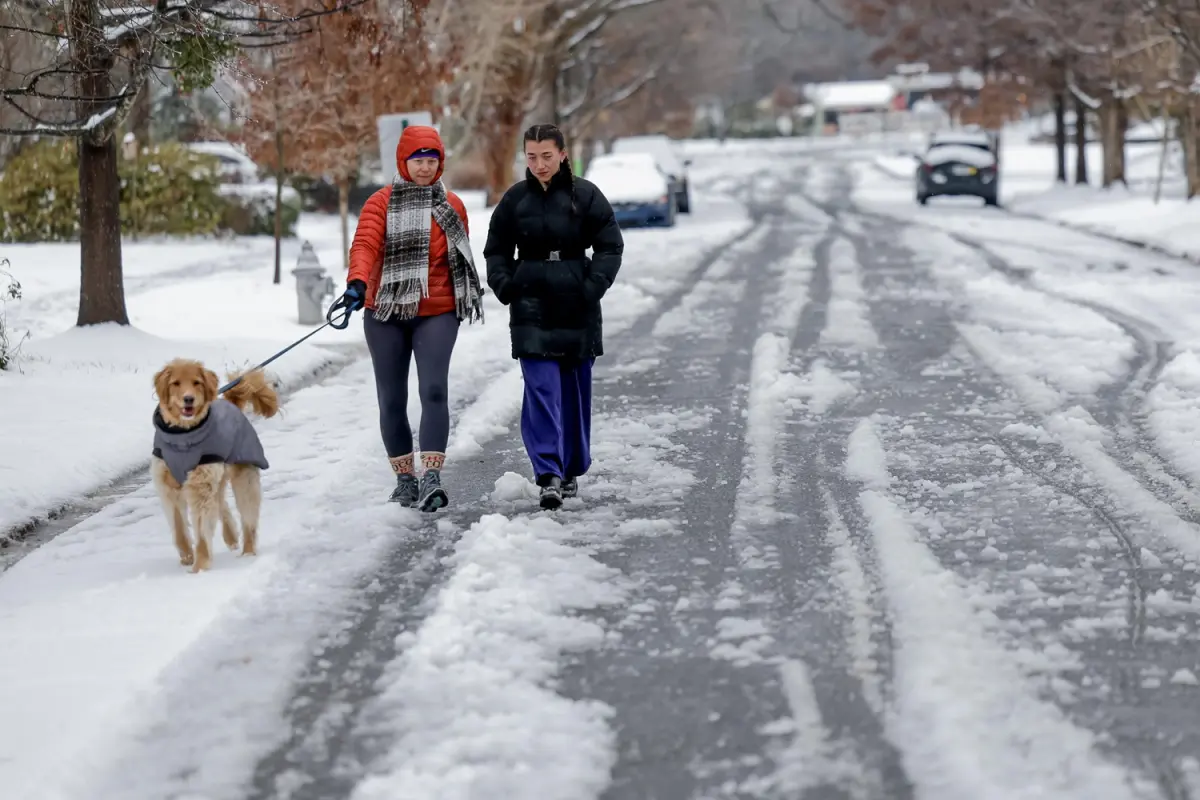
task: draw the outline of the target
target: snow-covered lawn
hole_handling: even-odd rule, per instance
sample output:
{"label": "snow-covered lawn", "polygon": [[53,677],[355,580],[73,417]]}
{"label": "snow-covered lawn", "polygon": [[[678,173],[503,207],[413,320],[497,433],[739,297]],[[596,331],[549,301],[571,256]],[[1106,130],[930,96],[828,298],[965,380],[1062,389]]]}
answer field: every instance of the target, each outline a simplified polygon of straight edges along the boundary
{"label": "snow-covered lawn", "polygon": [[[322,384],[295,392],[276,419],[257,422],[272,468],[264,473],[265,504],[259,558],[217,554],[214,569],[196,579],[178,566],[153,488],[144,486],[37,549],[0,576],[0,783],[9,797],[168,797],[178,759],[205,748],[203,783],[239,797],[254,761],[288,732],[271,728],[316,636],[359,588],[357,581],[396,541],[420,535],[421,515],[384,504],[392,479],[379,438],[371,367],[364,359]],[[395,775],[363,796],[407,796],[394,787],[416,779],[451,788],[460,778],[446,768],[504,725],[504,704],[515,703],[550,727],[536,730],[539,751],[555,746],[602,782],[613,752],[598,709],[572,706],[541,687],[559,649],[586,644],[594,632],[568,619],[571,609],[612,599],[602,567],[562,542],[611,523],[602,516],[570,525],[516,523],[511,517],[529,506],[530,485],[511,475],[497,486],[497,513],[465,532],[458,546],[458,572],[405,665],[400,694],[382,699],[405,707],[435,701],[429,670],[456,658],[463,666],[442,714],[490,714],[493,726],[470,731],[448,723],[434,738],[398,745]],[[304,329],[291,323],[292,294],[270,286],[265,260],[261,273],[231,272],[151,285],[130,297],[132,330],[73,330],[29,343],[23,373],[0,375],[5,416],[0,422],[1,509],[15,522],[149,459],[152,370],[170,355],[198,353],[211,362],[263,357]],[[642,315],[683,291],[700,254],[748,228],[743,207],[719,196],[698,196],[695,210],[670,231],[628,231],[621,279],[604,301],[606,336],[616,337]],[[451,369],[452,466],[512,429],[520,406],[520,372],[510,356],[505,310],[488,294],[486,324],[462,328]],[[632,439],[608,433],[596,472],[652,470],[657,438],[624,420],[597,420],[598,428],[620,426]],[[210,714],[219,706],[244,736],[258,730],[263,739],[251,742],[157,739],[154,726],[164,719]],[[280,374],[294,377],[330,357],[314,343],[278,361]],[[240,658],[250,671],[234,684],[224,683],[220,664]],[[487,232],[487,213],[471,209],[477,258]],[[313,337],[323,342],[354,342],[362,336],[358,326]],[[128,762],[132,748],[152,743],[164,758]],[[332,273],[337,263],[336,241],[317,248]],[[410,412],[415,428],[420,410],[414,390]],[[489,643],[477,637],[498,628],[505,632]],[[193,306],[176,313],[172,306],[185,299]],[[450,535],[454,526],[448,517],[438,524]],[[46,466],[31,467],[31,454]]]}

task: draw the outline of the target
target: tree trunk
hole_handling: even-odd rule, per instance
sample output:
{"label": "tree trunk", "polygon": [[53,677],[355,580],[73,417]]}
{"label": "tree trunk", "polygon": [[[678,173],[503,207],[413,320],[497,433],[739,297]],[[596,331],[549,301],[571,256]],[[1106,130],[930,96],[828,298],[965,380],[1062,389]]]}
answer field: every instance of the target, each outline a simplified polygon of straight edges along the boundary
{"label": "tree trunk", "polygon": [[1187,196],[1189,200],[1200,193],[1200,145],[1197,139],[1197,121],[1196,104],[1191,96],[1185,96],[1183,102],[1183,109],[1179,125],[1179,137],[1184,156],[1187,188]]}
{"label": "tree trunk", "polygon": [[[129,324],[124,296],[121,243],[120,186],[117,165],[117,145],[111,129],[100,128],[81,138],[78,145],[78,161],[81,265],[80,294],[77,325],[82,326],[114,322],[124,326]],[[79,74],[77,81],[80,117],[86,118],[102,110],[103,104],[96,100],[110,95],[109,72],[111,57],[103,37],[97,0],[78,0],[68,5],[67,29],[72,50],[72,64]]]}
{"label": "tree trunk", "polygon": [[348,219],[349,215],[349,180],[346,176],[337,180],[338,198],[338,208],[341,226],[342,238],[343,270],[349,272],[349,254],[350,244]]}
{"label": "tree trunk", "polygon": [[1088,109],[1086,105],[1079,97],[1075,95],[1074,100],[1075,117],[1076,121],[1075,140],[1076,157],[1074,183],[1078,185],[1089,185],[1087,154],[1087,117]]}
{"label": "tree trunk", "polygon": [[493,125],[481,136],[483,147],[483,157],[487,174],[488,186],[488,206],[494,206],[513,183],[513,167],[514,145],[520,134],[520,122]]}
{"label": "tree trunk", "polygon": [[1127,186],[1126,169],[1126,153],[1125,149],[1128,124],[1129,109],[1126,101],[1120,101],[1117,108],[1117,119],[1114,160],[1115,164],[1115,174],[1114,179]]}
{"label": "tree trunk", "polygon": [[558,81],[560,69],[560,64],[555,54],[548,52],[541,57],[535,78],[537,82],[537,102],[531,114],[531,123],[536,124],[544,124],[549,123],[561,127],[562,121],[559,115]]}
{"label": "tree trunk", "polygon": [[1115,183],[1125,183],[1125,166],[1124,162],[1125,130],[1127,123],[1127,111],[1123,102],[1114,99],[1102,109],[1103,159],[1103,187],[1108,188]]}
{"label": "tree trunk", "polygon": [[149,144],[151,139],[152,99],[153,95],[150,75],[148,73],[140,92],[132,107],[130,114],[129,129],[134,135],[139,147]]}
{"label": "tree trunk", "polygon": [[1055,93],[1054,100],[1055,126],[1055,143],[1057,162],[1057,169],[1056,180],[1061,183],[1067,183],[1067,163],[1066,100],[1064,92],[1060,91]]}
{"label": "tree trunk", "polygon": [[129,325],[124,295],[119,206],[120,183],[117,166],[117,149],[115,139],[110,137],[102,144],[96,145],[80,139],[78,150],[79,159],[81,275],[77,325],[82,326],[113,322],[123,325]]}
{"label": "tree trunk", "polygon": [[282,198],[285,176],[285,147],[282,123],[282,106],[279,90],[279,74],[274,49],[272,49],[271,60],[273,76],[273,85],[274,137],[276,164],[276,185],[274,215],[274,261],[273,284],[281,284],[281,245],[283,232],[282,207]]}
{"label": "tree trunk", "polygon": [[281,246],[283,231],[282,197],[284,185],[284,174],[280,169],[276,174],[276,184],[274,218],[274,260],[273,283],[277,285],[281,283]]}

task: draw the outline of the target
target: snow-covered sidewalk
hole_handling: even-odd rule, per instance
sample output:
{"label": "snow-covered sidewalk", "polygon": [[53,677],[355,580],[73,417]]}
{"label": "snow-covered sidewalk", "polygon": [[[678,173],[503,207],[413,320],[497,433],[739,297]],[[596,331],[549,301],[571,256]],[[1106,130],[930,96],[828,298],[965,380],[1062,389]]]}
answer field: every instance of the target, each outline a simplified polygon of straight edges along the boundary
{"label": "snow-covered sidewalk", "polygon": [[[196,357],[221,374],[258,363],[311,330],[298,324],[295,285],[291,271],[304,238],[285,243],[282,284],[271,284],[273,242],[264,237],[226,241],[144,242],[129,245],[126,300],[131,326],[74,327],[79,291],[78,245],[22,245],[2,248],[23,288],[23,299],[5,306],[11,338],[21,342],[15,368],[0,372],[0,440],[5,444],[0,460],[0,536],[148,463],[148,440],[144,434],[154,402],[152,375],[173,357]],[[344,332],[326,331],[300,346],[270,368],[286,390],[319,372],[351,358],[362,333],[353,329]],[[306,216],[299,232],[311,242],[335,283],[340,280],[340,240],[335,220]]]}

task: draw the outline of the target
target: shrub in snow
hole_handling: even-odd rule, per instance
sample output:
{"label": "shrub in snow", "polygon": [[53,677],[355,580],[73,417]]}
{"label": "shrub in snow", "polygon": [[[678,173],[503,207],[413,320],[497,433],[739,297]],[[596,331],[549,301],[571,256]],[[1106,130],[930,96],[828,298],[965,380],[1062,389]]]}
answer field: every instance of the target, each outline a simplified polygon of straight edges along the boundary
{"label": "shrub in snow", "polygon": [[11,366],[15,356],[15,347],[10,340],[3,311],[3,304],[9,300],[21,299],[21,286],[7,269],[9,262],[0,258],[0,370],[6,370]]}
{"label": "shrub in snow", "polygon": [[[274,183],[269,184],[247,185],[230,184],[221,188],[225,203],[220,225],[221,230],[237,235],[274,235],[275,191]],[[288,186],[283,195],[282,233],[284,237],[293,237],[302,208],[300,195]]]}
{"label": "shrub in snow", "polygon": [[[221,185],[218,159],[173,143],[144,148],[136,159],[122,159],[118,164],[121,179],[120,214],[123,233],[147,235],[209,235],[221,232],[240,234],[274,233],[274,199],[273,192],[226,193]],[[9,163],[0,181],[0,241],[19,242],[71,241],[79,237],[77,154],[74,143],[68,141],[42,142],[26,149]],[[285,206],[285,235],[290,235],[299,214],[299,202]]]}

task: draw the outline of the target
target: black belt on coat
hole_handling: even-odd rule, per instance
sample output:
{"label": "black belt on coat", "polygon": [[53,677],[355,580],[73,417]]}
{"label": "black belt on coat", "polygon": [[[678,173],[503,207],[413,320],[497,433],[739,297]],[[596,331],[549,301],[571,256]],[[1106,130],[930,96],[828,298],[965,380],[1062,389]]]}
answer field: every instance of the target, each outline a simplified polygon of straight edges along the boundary
{"label": "black belt on coat", "polygon": [[569,250],[567,251],[547,251],[535,253],[527,253],[521,250],[518,255],[519,260],[526,261],[551,261],[582,260],[586,258],[586,251],[578,250]]}

